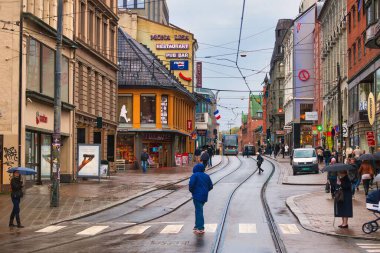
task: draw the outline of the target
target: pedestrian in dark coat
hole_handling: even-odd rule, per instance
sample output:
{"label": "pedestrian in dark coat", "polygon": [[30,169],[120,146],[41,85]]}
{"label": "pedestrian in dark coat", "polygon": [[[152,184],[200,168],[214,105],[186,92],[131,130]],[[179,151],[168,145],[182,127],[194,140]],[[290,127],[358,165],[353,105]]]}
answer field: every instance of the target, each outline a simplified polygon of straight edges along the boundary
{"label": "pedestrian in dark coat", "polygon": [[204,172],[206,167],[202,164],[196,164],[193,169],[193,174],[190,178],[189,186],[189,190],[192,194],[195,211],[195,220],[194,233],[199,234],[204,234],[204,220],[203,209],[204,205],[208,200],[208,194],[213,188],[213,184],[209,176]]}
{"label": "pedestrian in dark coat", "polygon": [[18,228],[22,228],[25,227],[21,225],[20,217],[19,212],[20,214],[20,203],[21,199],[23,196],[22,187],[23,189],[23,184],[20,175],[18,171],[15,171],[11,180],[11,197],[13,205],[13,207],[12,212],[10,216],[9,227],[15,227],[14,223],[14,218],[16,218],[17,226]]}
{"label": "pedestrian in dark coat", "polygon": [[346,171],[342,171],[344,172],[339,172],[340,186],[339,186],[343,191],[343,202],[338,202],[336,198],[335,200],[334,207],[334,211],[335,217],[341,217],[342,219],[342,224],[338,227],[341,228],[348,228],[348,218],[352,218],[353,216],[352,194],[351,189],[351,182],[348,176]]}
{"label": "pedestrian in dark coat", "polygon": [[194,154],[195,158],[195,162],[198,163],[200,162],[200,158],[201,152],[202,152],[200,148],[196,148]]}
{"label": "pedestrian in dark coat", "polygon": [[328,166],[330,162],[331,156],[331,151],[329,149],[325,149],[323,153],[324,160],[325,162],[325,166]]}
{"label": "pedestrian in dark coat", "polygon": [[207,149],[207,150],[209,157],[208,166],[211,167],[212,167],[212,158],[214,154],[214,150],[212,146],[210,145]]}
{"label": "pedestrian in dark coat", "polygon": [[205,168],[207,167],[210,157],[207,151],[207,148],[204,147],[200,157],[200,159],[202,162]]}

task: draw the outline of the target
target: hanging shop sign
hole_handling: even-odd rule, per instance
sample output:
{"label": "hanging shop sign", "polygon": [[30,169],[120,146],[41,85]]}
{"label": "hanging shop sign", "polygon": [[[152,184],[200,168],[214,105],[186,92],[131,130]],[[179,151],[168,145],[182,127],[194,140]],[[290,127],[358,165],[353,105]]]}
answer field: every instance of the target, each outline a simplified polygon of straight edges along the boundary
{"label": "hanging shop sign", "polygon": [[168,124],[168,96],[164,95],[163,95],[161,99],[161,123],[165,125]]}
{"label": "hanging shop sign", "polygon": [[[154,34],[152,35],[151,36],[151,40],[154,41],[169,41],[171,40],[171,36],[170,35],[166,35]],[[179,41],[189,41],[190,39],[188,35],[180,35],[176,34],[178,35],[174,35],[174,40]]]}
{"label": "hanging shop sign", "polygon": [[180,78],[186,81],[190,82],[192,79],[193,78],[185,76],[181,71],[179,74]]}
{"label": "hanging shop sign", "polygon": [[79,144],[78,147],[78,165],[77,176],[80,177],[84,177],[88,178],[95,177],[100,178],[100,160],[101,145],[97,144]]}
{"label": "hanging shop sign", "polygon": [[187,130],[189,131],[193,129],[193,124],[192,120],[187,120]]}
{"label": "hanging shop sign", "polygon": [[375,147],[376,145],[376,143],[374,131],[368,131],[366,132],[367,142],[369,147]]}
{"label": "hanging shop sign", "polygon": [[346,138],[348,137],[348,128],[347,123],[343,123],[342,127],[343,131],[343,137]]}
{"label": "hanging shop sign", "polygon": [[189,70],[189,61],[187,60],[183,60],[177,61],[179,60],[172,60],[174,61],[170,61],[170,70]]}
{"label": "hanging shop sign", "polygon": [[203,84],[203,69],[202,62],[197,62],[196,65],[196,87],[198,88],[202,88]]}
{"label": "hanging shop sign", "polygon": [[196,140],[198,136],[197,133],[197,131],[193,131],[191,134],[191,138],[192,140]]}
{"label": "hanging shop sign", "polygon": [[40,114],[37,110],[36,115],[36,123],[37,125],[41,123],[46,123],[44,124],[48,123],[48,117],[43,114]]}
{"label": "hanging shop sign", "polygon": [[310,73],[305,69],[304,69],[300,71],[299,72],[298,76],[299,80],[304,81],[306,81],[310,79]]}
{"label": "hanging shop sign", "polygon": [[371,92],[368,97],[368,109],[367,107],[368,114],[368,118],[370,125],[373,125],[375,121],[376,107],[375,103],[375,99],[373,93]]}
{"label": "hanging shop sign", "polygon": [[306,121],[318,121],[318,112],[314,111],[316,112],[305,112],[305,117]]}

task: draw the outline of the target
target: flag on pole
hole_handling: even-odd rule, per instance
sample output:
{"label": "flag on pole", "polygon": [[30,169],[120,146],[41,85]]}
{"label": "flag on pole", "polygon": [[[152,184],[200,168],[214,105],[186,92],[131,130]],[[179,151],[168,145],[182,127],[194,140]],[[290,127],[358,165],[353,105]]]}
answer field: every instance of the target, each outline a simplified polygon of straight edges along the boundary
{"label": "flag on pole", "polygon": [[363,4],[363,0],[358,0],[358,11],[359,13],[361,9]]}
{"label": "flag on pole", "polygon": [[217,121],[218,120],[221,118],[221,117],[219,113],[219,110],[216,110],[214,113],[214,115]]}

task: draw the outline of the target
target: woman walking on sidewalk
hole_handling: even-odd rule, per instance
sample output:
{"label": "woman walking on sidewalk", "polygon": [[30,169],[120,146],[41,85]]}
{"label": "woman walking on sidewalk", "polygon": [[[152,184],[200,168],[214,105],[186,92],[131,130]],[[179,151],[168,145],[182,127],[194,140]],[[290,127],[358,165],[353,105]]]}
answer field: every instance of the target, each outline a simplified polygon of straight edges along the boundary
{"label": "woman walking on sidewalk", "polygon": [[342,224],[337,227],[344,229],[348,228],[348,218],[352,218],[353,216],[352,194],[351,191],[351,183],[346,171],[343,171],[338,173],[340,182],[339,186],[341,190],[343,195],[343,199],[337,199],[337,197],[335,198],[334,209],[334,213],[335,217],[341,217],[342,219]]}
{"label": "woman walking on sidewalk", "polygon": [[359,169],[359,174],[361,177],[363,184],[366,197],[368,194],[370,181],[374,176],[374,170],[372,166],[369,161],[363,161]]}
{"label": "woman walking on sidewalk", "polygon": [[13,172],[13,176],[11,180],[11,197],[13,205],[13,207],[12,212],[10,216],[9,227],[15,227],[14,223],[14,218],[16,218],[17,226],[18,228],[22,228],[25,227],[21,225],[20,217],[19,212],[20,214],[20,202],[23,195],[22,189],[23,185],[20,174],[17,170]]}

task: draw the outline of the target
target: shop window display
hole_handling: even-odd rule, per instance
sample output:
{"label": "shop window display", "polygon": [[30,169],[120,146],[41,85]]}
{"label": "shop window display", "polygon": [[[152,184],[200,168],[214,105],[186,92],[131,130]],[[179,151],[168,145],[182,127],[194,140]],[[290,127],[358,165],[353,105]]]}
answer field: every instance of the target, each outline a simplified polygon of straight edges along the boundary
{"label": "shop window display", "polygon": [[168,123],[168,97],[167,95],[163,95],[161,101],[161,120],[162,124],[163,124],[167,125]]}
{"label": "shop window display", "polygon": [[132,95],[120,95],[118,99],[118,109],[120,113],[119,120],[120,123],[132,124],[133,120],[133,99]]}
{"label": "shop window display", "polygon": [[124,159],[127,164],[132,164],[136,159],[136,157],[134,155],[134,136],[132,135],[120,135],[118,136],[117,145],[117,149],[116,153],[117,157],[118,160],[122,159],[123,161]]}

